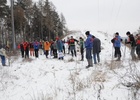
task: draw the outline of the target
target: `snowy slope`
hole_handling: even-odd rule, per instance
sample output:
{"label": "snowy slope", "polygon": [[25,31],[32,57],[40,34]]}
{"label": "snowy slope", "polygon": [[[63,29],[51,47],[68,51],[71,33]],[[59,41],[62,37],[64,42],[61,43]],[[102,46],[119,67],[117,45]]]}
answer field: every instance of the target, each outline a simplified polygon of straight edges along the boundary
{"label": "snowy slope", "polygon": [[[96,32],[91,33],[101,40],[102,44],[102,50],[100,55],[101,57],[101,62],[93,67],[88,69],[84,68],[87,64],[86,59],[82,62],[78,60],[80,60],[80,54],[78,51],[78,57],[71,58],[71,55],[66,54],[63,60],[53,59],[50,56],[47,60],[44,55],[39,55],[39,58],[30,57],[30,60],[22,59],[20,56],[15,59],[11,59],[11,65],[6,67],[0,67],[0,100],[134,100],[134,94],[135,89],[133,85],[133,87],[127,87],[123,85],[129,85],[126,83],[135,83],[139,78],[135,79],[131,76],[139,76],[140,66],[140,61],[131,61],[129,54],[129,49],[122,45],[121,52],[122,50],[122,61],[118,62],[114,61],[114,58],[112,57],[113,51],[112,45],[110,41],[113,36],[102,33]],[[76,39],[81,36],[86,39],[85,34],[79,32],[79,33],[72,34]],[[138,94],[136,97],[140,98]],[[67,48],[67,43],[66,46]]]}

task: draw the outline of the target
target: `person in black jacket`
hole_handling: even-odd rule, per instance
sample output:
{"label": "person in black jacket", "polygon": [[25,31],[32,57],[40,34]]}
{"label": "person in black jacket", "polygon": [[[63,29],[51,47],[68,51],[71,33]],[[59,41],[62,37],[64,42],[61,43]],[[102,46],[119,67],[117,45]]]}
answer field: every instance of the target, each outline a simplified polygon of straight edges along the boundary
{"label": "person in black jacket", "polygon": [[[100,58],[99,54],[101,51],[101,43],[100,39],[99,39],[94,36],[92,36],[93,40],[93,52],[94,64],[97,64],[97,61],[99,62],[100,62]],[[96,61],[96,56],[97,58],[97,59]]]}
{"label": "person in black jacket", "polygon": [[24,58],[24,52],[23,41],[20,45],[20,49],[22,58]]}
{"label": "person in black jacket", "polygon": [[126,44],[131,44],[131,54],[132,60],[136,60],[135,50],[136,48],[135,49],[136,45],[136,42],[134,37],[133,34],[132,35],[129,31],[125,34],[128,36],[128,41],[127,39]]}

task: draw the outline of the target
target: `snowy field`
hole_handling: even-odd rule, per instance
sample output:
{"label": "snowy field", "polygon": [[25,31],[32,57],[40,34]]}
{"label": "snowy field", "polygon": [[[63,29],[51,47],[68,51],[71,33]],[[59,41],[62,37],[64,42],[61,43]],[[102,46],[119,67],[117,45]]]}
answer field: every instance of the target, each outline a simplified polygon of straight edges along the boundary
{"label": "snowy field", "polygon": [[[115,58],[112,57],[114,50],[110,41],[113,36],[102,33],[95,32],[94,35],[101,40],[102,46],[102,50],[100,54],[101,62],[87,69],[86,70],[87,62],[85,58],[84,61],[80,61],[80,54],[81,53],[77,52],[77,57],[72,58],[70,54],[66,54],[63,60],[54,59],[50,56],[46,59],[45,55],[39,55],[39,58],[31,57],[28,59],[23,59],[20,55],[16,58],[15,56],[11,57],[10,66],[4,67],[0,66],[0,100],[139,100],[140,96],[140,61],[131,61],[130,52],[128,48],[122,44],[121,50],[122,54],[121,61],[115,61]],[[75,33],[77,34],[72,34],[76,39],[82,36],[86,39],[85,35],[81,33]],[[67,44],[65,44],[66,48],[67,50]]]}

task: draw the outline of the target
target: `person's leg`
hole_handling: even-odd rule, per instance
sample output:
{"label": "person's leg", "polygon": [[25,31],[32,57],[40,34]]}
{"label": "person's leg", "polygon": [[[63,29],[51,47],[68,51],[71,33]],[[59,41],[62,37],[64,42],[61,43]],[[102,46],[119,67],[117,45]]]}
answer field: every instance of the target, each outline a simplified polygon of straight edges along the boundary
{"label": "person's leg", "polygon": [[117,47],[114,47],[115,51],[114,52],[114,56],[116,59],[117,55]]}
{"label": "person's leg", "polygon": [[35,52],[37,52],[35,48],[34,53],[35,53],[35,57],[37,57],[37,53]]}
{"label": "person's leg", "polygon": [[76,51],[75,45],[74,47],[74,52],[75,58],[77,56]]}
{"label": "person's leg", "polygon": [[22,57],[23,59],[24,57],[24,51],[23,50],[21,51]]}
{"label": "person's leg", "polygon": [[116,47],[116,52],[118,59],[117,60],[119,61],[121,57],[121,54],[120,47]]}
{"label": "person's leg", "polygon": [[65,55],[65,46],[63,46],[63,52]]}
{"label": "person's leg", "polygon": [[93,63],[92,56],[91,49],[86,49],[86,56],[88,64],[88,66],[86,66],[86,68],[93,67]]}
{"label": "person's leg", "polygon": [[7,65],[4,63],[6,63],[5,60],[5,56],[1,56],[2,61],[2,65],[5,66]]}
{"label": "person's leg", "polygon": [[135,47],[131,47],[131,54],[132,60],[136,60],[135,51]]}
{"label": "person's leg", "polygon": [[99,53],[97,53],[97,57],[98,63],[100,62],[100,58]]}
{"label": "person's leg", "polygon": [[46,52],[46,58],[48,58],[49,51],[47,49]]}
{"label": "person's leg", "polygon": [[96,59],[96,53],[93,54],[94,64],[97,64]]}
{"label": "person's leg", "polygon": [[58,57],[57,53],[57,49],[54,49],[54,57],[57,58]]}
{"label": "person's leg", "polygon": [[85,60],[84,59],[84,52],[83,48],[80,48],[81,57],[81,61]]}

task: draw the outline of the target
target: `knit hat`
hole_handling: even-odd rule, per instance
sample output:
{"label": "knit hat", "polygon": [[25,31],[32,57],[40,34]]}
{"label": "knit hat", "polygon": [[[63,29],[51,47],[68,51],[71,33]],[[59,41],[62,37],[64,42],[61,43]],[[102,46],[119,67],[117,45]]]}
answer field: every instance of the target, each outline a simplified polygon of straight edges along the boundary
{"label": "knit hat", "polygon": [[130,34],[129,30],[126,34],[126,35],[130,35]]}
{"label": "knit hat", "polygon": [[88,35],[91,33],[88,31],[86,31],[85,34]]}

